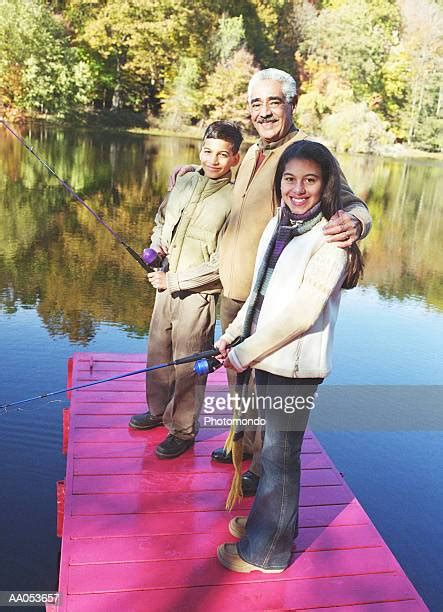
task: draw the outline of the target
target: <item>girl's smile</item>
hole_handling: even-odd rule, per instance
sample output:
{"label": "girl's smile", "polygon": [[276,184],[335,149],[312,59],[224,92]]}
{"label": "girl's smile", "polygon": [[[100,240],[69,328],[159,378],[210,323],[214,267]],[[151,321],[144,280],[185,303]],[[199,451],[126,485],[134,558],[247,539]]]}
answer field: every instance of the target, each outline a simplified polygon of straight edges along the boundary
{"label": "girl's smile", "polygon": [[324,184],[320,166],[316,161],[295,158],[288,161],[282,176],[281,185],[281,192],[283,201],[293,213],[300,214],[304,214],[316,205],[320,201]]}

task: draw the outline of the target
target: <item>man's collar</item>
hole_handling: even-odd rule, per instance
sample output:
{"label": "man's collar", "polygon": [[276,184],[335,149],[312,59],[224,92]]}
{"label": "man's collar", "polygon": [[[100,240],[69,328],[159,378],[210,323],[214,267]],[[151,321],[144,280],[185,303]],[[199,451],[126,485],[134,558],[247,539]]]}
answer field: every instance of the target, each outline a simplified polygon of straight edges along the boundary
{"label": "man's collar", "polygon": [[290,140],[298,130],[298,129],[293,123],[286,135],[279,140],[274,142],[269,142],[271,143],[264,142],[260,139],[258,142],[258,149],[264,152],[275,149],[281,146]]}

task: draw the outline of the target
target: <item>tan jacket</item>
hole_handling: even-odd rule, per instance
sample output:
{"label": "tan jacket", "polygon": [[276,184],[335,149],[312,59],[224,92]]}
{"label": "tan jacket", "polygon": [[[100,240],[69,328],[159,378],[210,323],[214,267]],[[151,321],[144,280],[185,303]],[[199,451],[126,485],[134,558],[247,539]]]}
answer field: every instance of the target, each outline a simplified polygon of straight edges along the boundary
{"label": "tan jacket", "polygon": [[232,185],[230,176],[215,180],[207,177],[198,172],[192,172],[178,178],[173,189],[161,204],[155,218],[155,223],[151,239],[151,246],[160,245],[168,254],[169,270],[166,276],[168,288],[171,293],[183,290],[191,290],[203,293],[217,293],[221,291],[221,284],[219,278],[219,261],[218,250],[222,234],[227,225],[232,202]]}
{"label": "tan jacket", "polygon": [[[307,139],[307,135],[300,130],[286,137],[280,146],[264,151],[266,157],[251,181],[259,149],[259,143],[252,145],[248,150],[238,171],[234,187],[232,208],[229,223],[223,237],[220,248],[220,274],[224,296],[241,301],[245,301],[250,291],[257,249],[262,233],[273,215],[273,184],[276,168],[281,155],[289,145],[299,140]],[[342,174],[341,195],[344,210],[354,215],[362,224],[362,237],[366,236],[371,226],[371,218],[365,203],[353,193]]]}

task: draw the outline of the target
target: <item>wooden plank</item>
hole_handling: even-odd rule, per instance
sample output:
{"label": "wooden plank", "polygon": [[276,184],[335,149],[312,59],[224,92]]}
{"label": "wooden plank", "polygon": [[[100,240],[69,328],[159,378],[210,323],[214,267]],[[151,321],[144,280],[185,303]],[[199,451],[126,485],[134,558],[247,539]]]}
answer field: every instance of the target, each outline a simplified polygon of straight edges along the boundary
{"label": "wooden plank", "polygon": [[[74,495],[72,501],[72,514],[88,516],[95,515],[145,513],[165,512],[172,509],[176,511],[191,510],[220,510],[225,507],[226,497],[226,491],[173,491],[160,493],[154,492],[122,495],[118,494]],[[353,500],[352,495],[345,487],[307,487],[301,489],[300,500],[300,505],[305,506],[346,504]],[[245,498],[238,508],[250,508],[253,500],[249,498]]]}
{"label": "wooden plank", "polygon": [[[134,441],[132,443],[128,442],[115,442],[111,444],[96,442],[82,442],[75,444],[74,453],[75,458],[91,459],[120,458],[144,458],[149,462],[149,456],[154,457],[154,451],[151,445],[148,449],[146,443]],[[210,453],[218,446],[222,446],[222,441],[202,441],[198,440],[192,450],[182,455],[180,461],[163,462],[162,470],[176,471],[178,472],[185,471],[187,466],[190,469],[198,466],[199,471],[202,471],[206,465],[208,471],[212,471],[212,469],[225,469],[232,470],[232,464],[221,464],[210,460]],[[326,467],[330,467],[332,464],[322,452],[308,452],[305,445],[302,449],[302,462],[304,456],[309,454],[314,455],[320,460],[323,454],[324,460],[320,462]]]}
{"label": "wooden plank", "polygon": [[116,391],[106,391],[106,385],[97,385],[97,389],[89,388],[72,391],[72,396],[74,400],[77,396],[81,394],[83,404],[84,403],[105,403],[110,402],[121,403],[125,402],[138,403],[145,401],[145,392],[140,387],[140,390],[133,390],[135,389]]}
{"label": "wooden plank", "polygon": [[128,421],[131,415],[146,412],[147,408],[146,403],[146,399],[144,399],[139,402],[132,402],[127,405],[123,403],[115,403],[111,402],[107,403],[85,403],[81,401],[76,401],[76,415],[87,414],[85,415],[123,414],[128,415]]}
{"label": "wooden plank", "polygon": [[[187,457],[183,456],[181,461],[167,461],[159,459],[154,453],[155,444],[146,454],[133,457],[108,457],[101,458],[97,457],[79,458],[75,458],[75,474],[89,474],[93,475],[114,474],[141,474],[149,472],[168,473],[179,473],[192,468],[195,472],[220,473],[226,473],[232,476],[233,468],[231,464],[218,464],[217,462],[211,461],[207,455],[200,456],[189,452]],[[302,453],[302,468],[309,465],[309,459],[316,460],[318,453]],[[186,461],[183,465],[184,458]]]}
{"label": "wooden plank", "polygon": [[[228,468],[222,471],[215,466],[208,472],[207,461],[201,470],[196,469],[191,473],[185,472],[167,472],[173,474],[173,478],[165,478],[165,473],[160,474],[156,472],[144,470],[142,466],[139,472],[132,472],[123,466],[114,467],[115,461],[120,464],[123,460],[83,459],[78,459],[74,469],[74,490],[75,494],[92,493],[135,493],[139,491],[157,491],[182,490],[208,490],[212,491],[218,489],[224,490],[231,484],[232,474]],[[301,486],[307,487],[330,486],[342,486],[335,470],[327,469],[301,471]],[[104,466],[97,465],[97,462],[106,461]],[[79,465],[80,462],[87,462]]]}
{"label": "wooden plank", "polygon": [[[228,522],[224,516],[209,532],[201,533],[174,534],[124,537],[102,537],[82,539],[77,539],[72,543],[70,564],[119,563],[137,561],[152,561],[165,559],[202,558],[209,558],[214,556],[214,551],[221,541],[236,541],[227,530]],[[333,526],[312,528],[302,528],[293,547],[293,551],[316,551],[340,549],[371,548],[383,546],[383,542],[374,527],[370,524],[362,525]]]}
{"label": "wooden plank", "polygon": [[[124,515],[114,514],[95,516],[89,516],[86,521],[83,516],[70,516],[71,538],[81,538],[101,537],[105,532],[108,537],[147,535],[156,535],[182,533],[208,533],[214,530],[221,531],[227,534],[227,524],[232,517],[242,513],[238,508],[231,512],[223,510],[209,511],[173,511],[154,514],[140,514]],[[335,505],[300,508],[299,517],[300,529],[325,528],[329,526],[364,525],[369,523],[368,518],[357,503],[342,505]]]}
{"label": "wooden plank", "polygon": [[[274,581],[264,581],[259,585],[246,581],[238,584],[156,590],[70,596],[70,605],[69,612],[83,612],[90,610],[97,612],[120,612],[125,609],[134,612],[145,612],[149,604],[149,612],[182,611],[208,612],[214,610],[223,610],[223,612],[238,612],[239,609],[248,611],[309,609],[318,607],[325,608],[337,606],[347,606],[385,603],[390,600],[395,603],[413,600],[413,594],[401,577],[389,574],[379,574],[375,586],[373,575],[346,576],[337,578],[290,580],[280,583],[277,589]],[[426,609],[417,602],[413,612]]]}
{"label": "wooden plank", "polygon": [[[162,560],[161,564],[156,562],[108,563],[93,565],[94,571],[87,565],[76,565],[70,567],[69,589],[72,594],[152,589],[176,588],[189,586],[218,586],[245,582],[245,576],[227,571],[220,565],[213,552],[212,558]],[[391,556],[385,548],[380,548],[326,551],[307,553],[296,553],[283,577],[276,575],[253,572],[247,575],[247,582],[259,584],[272,582],[279,586],[279,582],[298,581],[309,578],[319,578],[365,574],[393,573]]]}
{"label": "wooden plank", "polygon": [[[334,606],[333,612],[416,612],[419,610],[424,610],[428,608],[418,605],[418,601],[410,599],[411,600],[405,600],[399,601],[366,603],[362,605],[342,606]],[[319,608],[313,608],[297,608],[297,610],[309,610],[311,612],[325,612],[325,607]]]}
{"label": "wooden plank", "polygon": [[[109,367],[94,368],[92,371],[86,366],[78,373],[76,384],[79,384],[113,378],[125,374],[128,376],[118,378],[114,381],[109,381],[106,386],[112,389],[113,382],[118,383],[122,383],[126,381],[133,382],[135,381],[144,383],[146,378],[146,372],[144,372],[145,364],[134,363],[131,367],[118,365],[114,367]],[[220,386],[220,391],[227,392],[226,386],[227,378],[224,369],[219,369],[209,375],[207,379],[207,385],[211,388]]]}
{"label": "wooden plank", "polygon": [[[120,474],[94,475],[87,471],[84,476],[74,476],[74,494],[115,493],[123,494],[132,493],[150,493],[153,489],[157,492],[172,491],[201,491],[208,490],[213,491],[217,490],[228,491],[232,480],[232,474],[227,472],[223,474],[218,470],[214,469],[214,473],[174,473],[173,479],[166,479],[163,472],[148,472],[144,474],[124,473]],[[337,476],[333,470],[303,470],[301,478],[301,487],[328,486],[339,486]]]}
{"label": "wooden plank", "polygon": [[[72,439],[75,443],[84,442],[101,442],[105,443],[137,441],[144,440],[146,444],[159,443],[167,434],[167,430],[159,427],[154,430],[148,431],[138,431],[128,428],[114,429],[87,428],[83,429],[73,428],[71,434]],[[199,439],[211,439],[223,445],[226,435],[225,431],[222,432],[219,438],[216,437],[215,430],[203,429],[198,433]]]}

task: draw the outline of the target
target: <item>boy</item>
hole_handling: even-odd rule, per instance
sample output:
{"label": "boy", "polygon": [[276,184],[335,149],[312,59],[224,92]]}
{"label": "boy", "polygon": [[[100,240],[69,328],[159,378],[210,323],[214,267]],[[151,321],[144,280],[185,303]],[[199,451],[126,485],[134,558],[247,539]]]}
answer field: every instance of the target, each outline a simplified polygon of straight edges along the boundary
{"label": "boy", "polygon": [[[242,140],[241,132],[235,124],[227,121],[217,121],[207,127],[200,153],[201,169],[178,178],[175,186],[162,203],[156,216],[151,245],[164,259],[162,270],[147,275],[157,292],[150,326],[148,366],[163,363],[213,347],[216,299],[221,290],[218,266],[218,248],[229,218],[232,191],[231,168],[239,163],[239,150]],[[198,428],[197,418],[203,401],[206,378],[197,377],[193,370],[193,363],[149,372],[146,376],[146,388],[149,411],[132,417],[128,426],[137,429],[150,429],[163,424],[169,431],[169,436],[155,449],[159,458],[173,458],[180,455],[193,445]]]}

